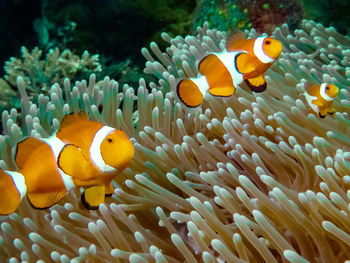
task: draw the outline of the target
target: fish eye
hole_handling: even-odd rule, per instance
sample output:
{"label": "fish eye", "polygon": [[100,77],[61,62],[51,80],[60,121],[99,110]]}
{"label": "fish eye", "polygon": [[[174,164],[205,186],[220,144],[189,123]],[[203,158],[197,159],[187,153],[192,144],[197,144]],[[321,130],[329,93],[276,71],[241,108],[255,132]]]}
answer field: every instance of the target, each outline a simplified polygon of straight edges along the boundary
{"label": "fish eye", "polygon": [[113,141],[112,138],[108,138],[107,141],[110,143]]}
{"label": "fish eye", "polygon": [[331,89],[327,86],[326,89],[327,90]]}
{"label": "fish eye", "polygon": [[265,43],[266,44],[268,45],[271,44],[270,40],[266,40]]}

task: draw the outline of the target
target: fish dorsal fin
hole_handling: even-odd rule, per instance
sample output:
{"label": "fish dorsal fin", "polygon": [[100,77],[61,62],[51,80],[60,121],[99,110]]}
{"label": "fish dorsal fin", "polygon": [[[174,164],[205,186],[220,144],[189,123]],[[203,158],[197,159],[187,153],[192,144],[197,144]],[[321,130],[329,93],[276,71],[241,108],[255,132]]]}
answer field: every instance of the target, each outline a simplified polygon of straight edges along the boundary
{"label": "fish dorsal fin", "polygon": [[29,157],[38,147],[42,146],[44,142],[36,138],[32,137],[28,137],[23,140],[17,143],[15,158],[15,163],[16,161],[17,167],[21,170],[24,166]]}
{"label": "fish dorsal fin", "polygon": [[232,33],[228,38],[226,41],[226,47],[227,51],[231,51],[237,49],[237,48],[242,42],[247,40],[247,39],[244,33],[239,31],[238,32]]}
{"label": "fish dorsal fin", "polygon": [[311,92],[311,91],[316,85],[315,83],[308,81],[307,80],[304,84],[305,91],[309,93]]}
{"label": "fish dorsal fin", "polygon": [[75,124],[80,121],[88,121],[88,117],[87,113],[83,112],[78,112],[80,113],[71,113],[67,115],[64,116],[61,121],[60,124],[58,131],[58,133],[62,131],[63,129],[68,127],[69,126],[73,124]]}

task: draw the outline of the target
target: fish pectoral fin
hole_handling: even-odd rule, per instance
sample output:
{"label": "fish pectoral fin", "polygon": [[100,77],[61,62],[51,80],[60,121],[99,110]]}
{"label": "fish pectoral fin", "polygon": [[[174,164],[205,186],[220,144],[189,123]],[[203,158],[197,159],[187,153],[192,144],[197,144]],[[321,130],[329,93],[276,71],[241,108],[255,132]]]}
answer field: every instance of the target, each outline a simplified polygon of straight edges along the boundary
{"label": "fish pectoral fin", "polygon": [[81,150],[77,146],[70,144],[64,145],[64,147],[58,157],[57,160],[58,167],[65,173],[69,175],[74,178],[81,180],[88,180],[93,178],[93,174],[90,172],[94,170],[93,165],[85,158]]}
{"label": "fish pectoral fin", "polygon": [[255,63],[256,65],[256,59],[248,53],[242,53],[238,55],[237,54],[236,62],[236,66],[238,71],[243,74],[247,74],[252,72],[256,70]]}
{"label": "fish pectoral fin", "polygon": [[245,82],[252,91],[257,92],[262,92],[266,90],[267,86],[266,80],[265,79],[263,75],[259,75],[259,76],[250,79],[246,79]]}
{"label": "fish pectoral fin", "polygon": [[216,87],[211,89],[210,88],[208,92],[212,95],[214,96],[227,97],[231,96],[235,93],[236,89],[234,86],[229,86],[225,87]]}
{"label": "fish pectoral fin", "polygon": [[82,192],[81,199],[83,204],[87,209],[94,210],[98,209],[99,205],[104,202],[105,198],[105,186],[103,185],[99,185],[101,186],[95,186],[87,188],[83,193]]}
{"label": "fish pectoral fin", "polygon": [[52,192],[44,193],[29,193],[28,192],[27,197],[32,207],[38,209],[45,209],[55,204],[59,201],[64,197],[65,197],[67,193],[66,189],[61,191]]}
{"label": "fish pectoral fin", "polygon": [[200,90],[198,86],[190,79],[183,79],[178,83],[176,88],[178,97],[181,101],[183,103],[188,107],[195,108],[193,107],[198,107],[203,101],[203,95]]}
{"label": "fish pectoral fin", "polygon": [[111,183],[110,183],[106,185],[105,188],[105,196],[110,196],[114,193],[114,189]]}
{"label": "fish pectoral fin", "polygon": [[323,104],[321,101],[317,100],[312,100],[312,103],[315,105],[320,107],[324,105]]}

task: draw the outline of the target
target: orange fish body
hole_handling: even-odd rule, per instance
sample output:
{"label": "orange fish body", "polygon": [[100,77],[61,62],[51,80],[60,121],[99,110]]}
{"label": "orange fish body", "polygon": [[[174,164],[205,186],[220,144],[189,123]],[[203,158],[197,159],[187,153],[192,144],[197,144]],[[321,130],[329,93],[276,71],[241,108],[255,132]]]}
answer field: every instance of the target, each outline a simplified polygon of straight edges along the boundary
{"label": "orange fish body", "polygon": [[[85,206],[91,209],[97,208],[99,204],[103,202],[105,195],[112,195],[113,189],[111,182],[115,176],[127,167],[134,154],[134,147],[124,132],[107,126],[103,126],[100,122],[89,121],[86,114],[79,113],[65,116],[56,135],[60,139],[67,144],[67,151],[62,154],[58,164],[62,170],[72,175],[74,183],[79,186],[86,188],[82,196],[82,200]],[[72,162],[73,156],[76,156],[80,151],[79,162]],[[81,171],[84,171],[84,177]]]}
{"label": "orange fish body", "polygon": [[323,119],[327,114],[332,115],[335,113],[335,109],[333,107],[333,102],[339,92],[339,88],[336,85],[328,83],[323,83],[319,85],[309,83],[305,83],[305,90],[304,95],[307,102],[311,109]]}
{"label": "orange fish body", "polygon": [[280,42],[272,38],[262,37],[255,39],[247,39],[241,34],[235,34],[228,39],[226,43],[226,50],[219,53],[213,53],[206,56],[198,63],[198,69],[200,76],[196,78],[181,79],[178,83],[176,89],[178,97],[186,106],[192,108],[200,106],[207,91],[214,96],[228,97],[234,94],[237,86],[239,86],[244,80],[253,92],[263,92],[266,88],[266,82],[263,75],[278,57],[282,50],[282,46]]}

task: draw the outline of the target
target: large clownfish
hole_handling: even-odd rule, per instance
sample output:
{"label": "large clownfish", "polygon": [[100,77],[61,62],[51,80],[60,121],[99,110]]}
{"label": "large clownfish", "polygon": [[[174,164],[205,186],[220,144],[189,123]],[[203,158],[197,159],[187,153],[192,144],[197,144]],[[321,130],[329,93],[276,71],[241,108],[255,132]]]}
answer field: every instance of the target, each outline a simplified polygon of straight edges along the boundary
{"label": "large clownfish", "polygon": [[[56,135],[59,139],[68,144],[66,148],[68,148],[66,152],[61,155],[57,165],[64,171],[72,175],[75,180],[76,185],[84,187],[85,191],[82,195],[82,201],[87,208],[92,209],[96,209],[104,200],[105,195],[110,195],[114,192],[111,183],[112,179],[120,172],[126,168],[134,155],[134,149],[133,145],[128,138],[125,132],[103,125],[99,122],[89,121],[87,114],[83,113],[67,115],[61,122],[60,127]],[[80,153],[80,161],[76,163],[68,162],[78,153]],[[88,171],[82,179],[79,178],[81,171]]]}
{"label": "large clownfish", "polygon": [[[18,143],[15,158],[19,172],[0,170],[0,214],[10,214],[16,210],[25,195],[33,207],[39,209],[44,209],[53,205],[63,198],[74,186],[86,188],[81,201],[89,209],[97,209],[99,204],[104,202],[105,194],[112,194],[113,190],[111,181],[117,173],[123,170],[130,162],[134,154],[134,147],[124,132],[92,121],[88,121],[86,115],[75,114],[66,116],[62,121],[59,132],[64,134],[64,126],[73,119],[77,120],[81,118],[85,119],[79,130],[74,131],[86,141],[85,145],[90,145],[87,156],[85,151],[76,145],[65,142],[54,135],[45,139],[40,139],[29,137]],[[93,132],[91,126],[97,127]]]}
{"label": "large clownfish", "polygon": [[312,110],[322,118],[324,118],[328,114],[332,115],[335,113],[335,109],[333,107],[333,102],[339,93],[339,89],[336,85],[328,83],[323,83],[319,85],[307,82],[305,84],[305,90],[304,95],[308,104]]}
{"label": "large clownfish", "polygon": [[263,75],[267,70],[279,56],[282,50],[282,45],[278,40],[268,37],[259,37],[255,39],[246,39],[242,33],[238,33],[229,37],[226,43],[226,50],[220,53],[213,53],[206,56],[198,62],[198,70],[201,76],[194,78],[183,79],[178,82],[176,89],[178,97],[186,106],[191,108],[200,106],[207,91],[214,96],[228,97],[234,94],[237,86],[239,86],[244,80],[253,92],[263,92],[266,88],[266,82]]}

